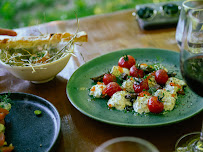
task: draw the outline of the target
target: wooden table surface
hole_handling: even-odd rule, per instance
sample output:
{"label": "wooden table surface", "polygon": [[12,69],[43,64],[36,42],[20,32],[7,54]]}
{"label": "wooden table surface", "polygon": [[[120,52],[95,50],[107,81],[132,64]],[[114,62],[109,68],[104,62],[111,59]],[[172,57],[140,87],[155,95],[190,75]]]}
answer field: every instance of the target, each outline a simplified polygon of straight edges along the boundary
{"label": "wooden table surface", "polygon": [[[61,135],[60,142],[57,149],[57,152],[91,152],[102,143],[111,138],[123,136],[130,136],[139,137],[147,140],[154,144],[161,152],[173,152],[175,144],[179,137],[187,133],[201,130],[201,125],[203,112],[191,118],[178,123],[167,126],[148,128],[128,128],[111,125],[96,121],[84,115],[74,108],[69,101],[66,94],[66,86],[71,75],[80,65],[84,63],[84,62],[78,52],[82,52],[85,62],[106,53],[127,48],[146,48],[146,47],[167,49],[180,52],[175,39],[175,28],[171,28],[149,31],[144,31],[140,29],[135,19],[132,15],[133,10],[126,10],[124,11],[116,12],[112,14],[107,14],[99,16],[92,16],[80,19],[79,26],[79,31],[83,30],[87,32],[89,41],[81,46],[76,47],[78,58],[72,57],[70,61],[62,72],[55,77],[52,81],[42,84],[34,84],[28,81],[18,79],[13,76],[6,70],[0,66],[0,92],[22,92],[29,93],[43,97],[52,103],[59,111],[61,118]],[[36,27],[32,27],[17,29],[18,35],[25,35],[30,34],[30,30],[35,29],[39,29],[41,33],[68,32],[74,33],[77,28],[77,24],[76,20],[70,20],[66,21],[56,21],[41,25]]]}

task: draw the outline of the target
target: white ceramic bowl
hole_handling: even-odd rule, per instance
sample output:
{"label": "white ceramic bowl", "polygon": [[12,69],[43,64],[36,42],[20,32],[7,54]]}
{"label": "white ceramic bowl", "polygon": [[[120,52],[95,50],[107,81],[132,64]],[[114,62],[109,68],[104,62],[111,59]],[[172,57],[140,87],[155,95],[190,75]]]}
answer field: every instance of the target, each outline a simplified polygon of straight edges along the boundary
{"label": "white ceramic bowl", "polygon": [[[6,64],[0,60],[0,64],[16,77],[21,79],[30,81],[34,83],[43,83],[47,82],[51,80],[61,71],[62,71],[67,64],[72,54],[70,53],[67,54],[67,55],[60,59],[53,62],[44,64],[31,67],[32,66],[23,66],[25,67],[19,66],[11,66],[7,64]],[[37,72],[33,72],[33,67],[34,69]],[[73,49],[72,50],[73,52]]]}
{"label": "white ceramic bowl", "polygon": [[147,141],[143,139],[135,137],[118,137],[109,140],[105,142],[98,147],[96,149],[94,152],[159,152],[159,151],[154,145]]}

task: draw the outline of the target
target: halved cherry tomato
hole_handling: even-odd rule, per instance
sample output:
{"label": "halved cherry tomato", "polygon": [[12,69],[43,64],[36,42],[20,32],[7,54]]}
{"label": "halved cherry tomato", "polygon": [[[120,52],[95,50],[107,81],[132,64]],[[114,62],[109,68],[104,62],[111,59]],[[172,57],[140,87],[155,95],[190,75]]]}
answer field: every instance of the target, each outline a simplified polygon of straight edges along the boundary
{"label": "halved cherry tomato", "polygon": [[10,152],[14,150],[14,147],[13,146],[10,146],[6,147],[1,147],[0,150],[2,152]]}
{"label": "halved cherry tomato", "polygon": [[138,68],[134,65],[130,68],[130,76],[139,78],[143,78],[144,76],[144,71],[143,70]]}
{"label": "halved cherry tomato", "polygon": [[0,120],[3,120],[5,118],[6,114],[4,113],[0,113]]}
{"label": "halved cherry tomato", "polygon": [[1,121],[0,119],[0,124],[6,125],[5,124],[5,120],[3,118]]}
{"label": "halved cherry tomato", "polygon": [[4,132],[0,132],[0,146],[3,146],[5,141],[5,137]]}
{"label": "halved cherry tomato", "polygon": [[154,96],[152,96],[148,101],[148,107],[150,111],[150,112],[155,113],[159,113],[163,111],[164,109],[164,104],[158,100],[158,97]]}
{"label": "halved cherry tomato", "polygon": [[103,95],[107,95],[106,94],[110,97],[115,93],[118,91],[121,91],[122,90],[118,83],[114,82],[110,82],[102,92]]}
{"label": "halved cherry tomato", "polygon": [[0,107],[0,112],[7,114],[5,115],[9,114],[9,111],[5,109]]}
{"label": "halved cherry tomato", "polygon": [[132,66],[136,64],[136,60],[134,59],[135,58],[130,55],[124,55],[126,56],[121,57],[118,62],[118,64],[121,68],[122,67],[130,69]]}
{"label": "halved cherry tomato", "polygon": [[158,84],[162,84],[162,85],[166,83],[168,79],[168,75],[166,71],[162,69],[158,70],[155,72],[155,79]]}
{"label": "halved cherry tomato", "polygon": [[111,82],[116,82],[116,76],[112,74],[105,74],[103,78],[103,81],[105,85],[106,85]]}
{"label": "halved cherry tomato", "polygon": [[171,81],[170,86],[175,86],[179,88],[180,90],[181,88],[182,87],[178,84],[172,83]]}
{"label": "halved cherry tomato", "polygon": [[135,83],[133,84],[133,88],[135,92],[135,93],[139,93],[143,91],[145,88],[145,90],[149,90],[148,82],[147,79],[144,79],[141,83],[137,84],[139,83]]}
{"label": "halved cherry tomato", "polygon": [[150,96],[151,94],[147,91],[143,91],[138,94],[140,97],[144,97],[145,95]]}

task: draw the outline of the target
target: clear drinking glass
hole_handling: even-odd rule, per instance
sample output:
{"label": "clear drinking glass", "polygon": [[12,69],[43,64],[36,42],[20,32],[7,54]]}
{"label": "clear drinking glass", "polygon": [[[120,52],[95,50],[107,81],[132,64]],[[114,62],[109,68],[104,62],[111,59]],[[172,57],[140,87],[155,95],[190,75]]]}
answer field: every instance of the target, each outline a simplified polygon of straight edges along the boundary
{"label": "clear drinking glass", "polygon": [[[186,15],[184,30],[182,39],[180,60],[181,70],[182,75],[186,82],[189,87],[198,95],[202,97],[203,97],[203,8],[201,9],[192,9],[187,12]],[[185,135],[179,139],[176,145],[176,152],[203,152],[203,123],[202,125],[202,129],[200,133],[196,135],[194,134],[196,133],[191,133],[187,135]],[[203,98],[199,99],[202,100],[202,105],[203,103]]]}
{"label": "clear drinking glass", "polygon": [[203,8],[201,9],[197,9],[189,11],[187,15],[186,22],[184,29],[185,29],[183,35],[182,43],[181,48],[181,55],[180,59],[181,71],[182,75],[186,82],[189,87],[197,94],[202,97],[203,97],[203,46]]}
{"label": "clear drinking glass", "polygon": [[182,40],[183,33],[185,25],[186,17],[187,12],[190,10],[198,9],[199,8],[203,8],[203,0],[187,0],[182,3],[182,8],[180,14],[179,19],[176,30],[176,40],[178,44],[179,48],[180,47]]}
{"label": "clear drinking glass", "polygon": [[195,147],[196,142],[201,139],[199,139],[200,137],[200,132],[191,132],[193,133],[189,133],[184,135],[180,138],[178,140],[176,143],[175,147],[176,151],[177,152],[191,152],[193,151],[193,147]]}
{"label": "clear drinking glass", "polygon": [[135,137],[120,137],[116,138],[109,140],[105,142],[97,148],[94,152],[159,152],[159,151],[154,145],[147,141],[143,139]]}

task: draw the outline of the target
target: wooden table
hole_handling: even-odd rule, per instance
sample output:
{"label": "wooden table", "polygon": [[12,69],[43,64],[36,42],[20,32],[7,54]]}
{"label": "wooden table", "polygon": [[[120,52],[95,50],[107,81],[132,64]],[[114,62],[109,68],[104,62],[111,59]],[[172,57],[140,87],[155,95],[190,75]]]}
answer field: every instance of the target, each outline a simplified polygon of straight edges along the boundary
{"label": "wooden table", "polygon": [[[6,70],[0,67],[0,92],[22,92],[34,94],[42,97],[53,103],[60,113],[62,123],[61,126],[61,134],[62,136],[57,151],[60,152],[91,152],[102,143],[111,138],[123,136],[133,136],[142,138],[147,140],[154,144],[161,152],[170,152],[174,150],[174,146],[178,138],[184,134],[195,131],[201,131],[201,125],[203,112],[185,121],[167,126],[150,128],[130,128],[115,126],[96,121],[84,115],[74,108],[69,101],[66,94],[66,87],[68,80],[73,72],[84,62],[80,56],[77,58],[73,57],[66,67],[61,73],[57,75],[55,79],[47,83],[41,84],[34,84],[28,81],[21,80],[13,76]],[[147,47],[168,49],[170,50],[179,51],[175,39],[175,28],[164,29],[149,31],[142,31],[139,27],[135,19],[132,15],[133,10],[128,10],[99,16],[92,16],[80,19],[80,31],[84,30],[88,33],[89,41],[81,46],[76,47],[77,52],[82,52],[85,62],[91,59],[106,53],[122,49],[131,48],[143,48]],[[19,35],[23,35],[30,34],[30,29],[39,29],[42,33],[46,32],[50,33],[57,32],[69,32],[74,33],[77,28],[77,24],[76,20],[70,20],[66,21],[58,21],[52,22],[35,27],[32,27],[17,29]]]}

